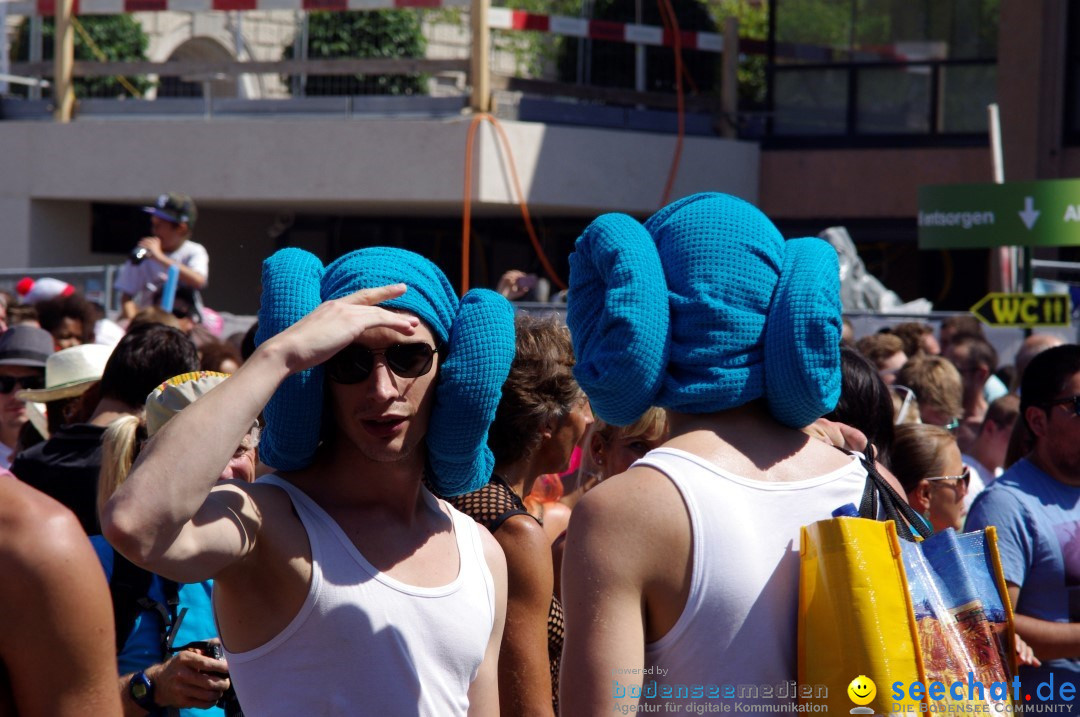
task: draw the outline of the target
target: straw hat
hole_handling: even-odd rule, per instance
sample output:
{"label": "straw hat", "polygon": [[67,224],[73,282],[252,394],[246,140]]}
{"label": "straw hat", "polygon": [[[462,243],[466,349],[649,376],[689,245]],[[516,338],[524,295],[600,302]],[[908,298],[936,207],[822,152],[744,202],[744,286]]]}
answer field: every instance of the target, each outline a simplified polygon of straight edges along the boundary
{"label": "straw hat", "polygon": [[145,417],[148,436],[153,436],[175,415],[227,379],[229,374],[211,371],[198,371],[178,375],[164,382],[148,395],[145,405]]}
{"label": "straw hat", "polygon": [[47,402],[81,395],[95,382],[101,379],[105,366],[112,352],[112,347],[96,344],[83,344],[59,351],[49,356],[45,363],[45,389],[24,390],[17,393],[16,397],[24,401]]}

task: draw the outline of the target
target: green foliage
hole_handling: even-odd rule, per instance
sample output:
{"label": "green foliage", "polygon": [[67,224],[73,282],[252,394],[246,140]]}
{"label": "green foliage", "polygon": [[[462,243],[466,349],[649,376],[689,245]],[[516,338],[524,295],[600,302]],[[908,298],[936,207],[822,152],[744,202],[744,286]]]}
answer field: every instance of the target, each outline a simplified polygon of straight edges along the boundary
{"label": "green foliage", "polygon": [[778,0],[776,21],[777,29],[777,40],[781,42],[802,43],[818,45],[843,47],[847,46],[851,32],[852,3],[856,0]]}
{"label": "green foliage", "polygon": [[[422,34],[419,13],[405,10],[385,10],[381,11],[311,12],[308,19],[308,59],[380,58],[423,58],[427,42]],[[305,94],[311,96],[376,94],[397,95],[423,94],[426,90],[426,79],[422,74],[402,75],[307,76]],[[292,59],[294,46],[290,43],[283,50],[283,59]],[[287,76],[282,79],[291,88],[291,78]]]}
{"label": "green foliage", "polygon": [[[105,55],[104,61],[145,61],[149,40],[141,25],[130,15],[99,15],[78,18],[98,49]],[[114,77],[95,77],[91,78],[79,78],[74,81],[75,95],[80,98],[129,96],[129,92]],[[17,62],[24,62],[29,60],[29,39],[30,22],[26,18],[20,25],[12,47],[11,57]],[[55,22],[49,18],[42,21],[42,36],[43,60],[50,61],[54,54]],[[87,44],[81,34],[74,29],[74,59],[94,61],[100,59]],[[125,78],[142,94],[153,85],[143,76]],[[26,93],[24,87],[16,89]]]}
{"label": "green foliage", "polygon": [[[748,0],[728,0],[718,3],[712,3],[710,8],[717,25],[722,33],[727,17],[734,17],[738,22],[738,33],[740,38],[764,41],[768,40],[768,3]],[[741,57],[737,73],[738,83],[739,104],[742,109],[759,109],[764,107],[766,99],[766,71],[767,57],[763,54],[748,54]]]}

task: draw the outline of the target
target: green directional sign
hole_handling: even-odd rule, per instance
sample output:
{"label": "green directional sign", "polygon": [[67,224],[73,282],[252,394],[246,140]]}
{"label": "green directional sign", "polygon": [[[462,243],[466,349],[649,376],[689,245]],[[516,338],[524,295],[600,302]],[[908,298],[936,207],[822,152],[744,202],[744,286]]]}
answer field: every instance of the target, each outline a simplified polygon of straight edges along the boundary
{"label": "green directional sign", "polygon": [[1000,246],[1057,246],[1080,245],[1080,179],[1027,182],[924,186],[919,189],[918,208],[918,242],[920,248],[978,248]]}
{"label": "green directional sign", "polygon": [[988,325],[999,327],[1010,327],[1029,328],[1070,326],[1072,307],[1069,294],[1055,294],[1039,295],[1028,293],[990,293],[971,308],[971,312]]}

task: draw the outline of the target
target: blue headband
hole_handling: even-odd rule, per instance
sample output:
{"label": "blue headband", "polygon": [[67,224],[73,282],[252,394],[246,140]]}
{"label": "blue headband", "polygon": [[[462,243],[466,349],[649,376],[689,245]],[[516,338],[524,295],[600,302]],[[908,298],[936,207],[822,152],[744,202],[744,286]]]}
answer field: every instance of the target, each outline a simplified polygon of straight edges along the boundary
{"label": "blue headband", "polygon": [[[375,247],[349,253],[324,268],[316,256],[295,247],[278,251],[264,262],[257,345],[284,330],[323,303],[363,289],[404,282],[409,291],[380,305],[408,311],[423,319],[444,347],[440,352],[439,380],[425,441],[434,485],[439,493],[450,497],[479,489],[488,482],[495,462],[486,440],[515,352],[514,311],[509,302],[491,290],[471,290],[459,301],[446,277],[436,265],[418,254],[395,248]],[[323,367],[317,366],[287,377],[263,410],[267,425],[260,443],[260,459],[279,470],[296,470],[310,465],[318,445],[323,414]]]}
{"label": "blue headband", "polygon": [[577,359],[575,375],[599,417],[616,425],[629,425],[654,404],[688,414],[725,411],[765,396],[773,417],[790,426],[803,427],[834,408],[840,392],[839,345],[841,330],[838,263],[835,251],[826,242],[812,238],[785,241],[767,217],[749,203],[727,195],[702,192],[670,204],[642,225],[627,215],[601,215],[583,232],[572,255],[567,323],[571,330]]}

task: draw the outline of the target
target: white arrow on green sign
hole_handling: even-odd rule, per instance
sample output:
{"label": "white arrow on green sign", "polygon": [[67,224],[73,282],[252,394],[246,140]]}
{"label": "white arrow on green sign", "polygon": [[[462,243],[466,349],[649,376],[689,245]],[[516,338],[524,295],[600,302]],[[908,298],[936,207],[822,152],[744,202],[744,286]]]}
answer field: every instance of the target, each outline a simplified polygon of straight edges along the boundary
{"label": "white arrow on green sign", "polygon": [[1029,328],[1070,326],[1072,309],[1070,296],[1066,294],[1053,294],[1039,295],[1028,293],[1006,293],[992,292],[975,304],[970,311],[986,324],[998,327],[1008,327]]}
{"label": "white arrow on green sign", "polygon": [[937,185],[920,187],[918,202],[918,242],[920,248],[979,248],[999,246],[1059,246],[1080,245],[1080,180],[1045,180],[1045,181],[992,184]]}

